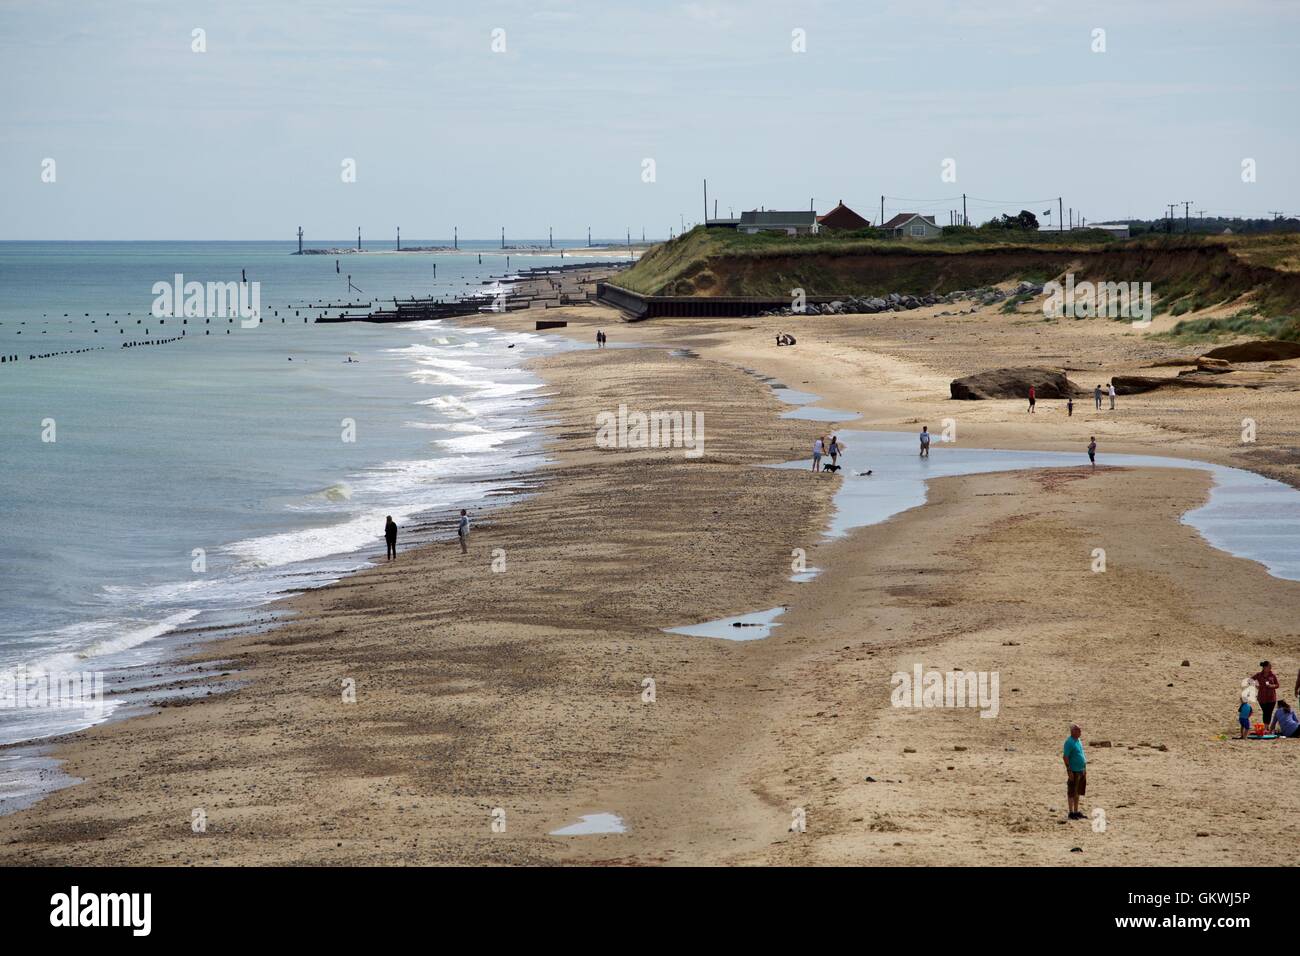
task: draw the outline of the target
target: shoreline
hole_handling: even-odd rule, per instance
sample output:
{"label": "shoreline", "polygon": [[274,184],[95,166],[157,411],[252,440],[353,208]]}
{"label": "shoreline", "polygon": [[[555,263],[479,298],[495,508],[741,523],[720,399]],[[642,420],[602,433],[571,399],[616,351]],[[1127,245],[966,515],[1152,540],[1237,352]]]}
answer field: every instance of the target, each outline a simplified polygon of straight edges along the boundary
{"label": "shoreline", "polygon": [[[951,540],[969,539],[974,528],[994,537],[1007,532],[986,520],[985,510],[1011,527],[1050,525],[1051,535],[1036,540],[1056,553],[1060,508],[1093,510],[1090,519],[1106,519],[1103,492],[1091,492],[1086,501],[1059,500],[1063,488],[1139,491],[1160,504],[1135,520],[1144,535],[1136,536],[1121,526],[1108,532],[1156,565],[1171,561],[1161,550],[1177,542],[1179,559],[1191,565],[1178,571],[1199,581],[1200,593],[1224,593],[1230,583],[1258,596],[1249,615],[1266,632],[1285,632],[1281,621],[1300,591],[1249,562],[1219,553],[1177,521],[1174,505],[1205,500],[1205,476],[1100,469],[1096,475],[1031,471],[932,480],[930,500],[881,524],[829,542],[818,540],[827,522],[833,481],[820,481],[809,495],[806,475],[748,467],[738,496],[735,463],[763,463],[765,456],[803,453],[801,436],[823,426],[777,417],[784,408],[757,377],[743,375],[740,364],[711,366],[705,383],[688,368],[692,362],[710,363],[709,322],[697,323],[688,337],[664,326],[629,328],[595,309],[568,315],[572,324],[561,335],[603,324],[621,345],[628,335],[662,346],[665,339],[705,357],[674,357],[662,348],[560,353],[540,361],[549,399],[537,412],[561,422],[545,429],[556,460],[541,468],[542,488],[527,501],[513,501],[474,536],[505,545],[507,557],[518,550],[521,524],[526,556],[520,584],[511,576],[464,575],[437,543],[412,553],[413,570],[372,568],[291,601],[299,617],[277,629],[276,636],[219,642],[222,656],[249,662],[247,695],[264,694],[289,663],[315,665],[351,653],[357,670],[373,669],[383,693],[377,711],[354,726],[354,715],[332,713],[324,678],[277,703],[263,695],[284,726],[256,719],[237,699],[204,704],[220,727],[254,720],[254,736],[239,747],[238,771],[224,765],[211,771],[183,754],[209,751],[183,726],[189,706],[117,725],[122,730],[74,735],[62,748],[90,782],[0,822],[0,844],[14,860],[113,861],[114,846],[141,845],[145,858],[117,862],[755,862],[876,861],[846,853],[885,854],[879,862],[940,862],[934,855],[955,837],[936,819],[897,852],[895,834],[916,830],[898,813],[932,815],[932,795],[912,784],[893,784],[890,800],[877,805],[860,784],[812,787],[821,803],[809,809],[809,835],[832,813],[834,828],[818,838],[796,843],[785,830],[794,793],[767,769],[775,755],[793,746],[807,787],[823,758],[799,746],[841,747],[839,761],[852,761],[860,741],[847,739],[801,701],[810,693],[838,698],[835,705],[869,739],[870,727],[899,744],[896,714],[844,697],[840,688],[862,683],[836,642],[852,641],[845,617],[875,619],[864,656],[882,658],[908,645],[882,632],[933,616],[916,597],[948,585],[901,571],[909,554],[942,565]],[[135,763],[170,767],[169,777],[206,792],[243,774],[273,792],[270,802],[240,797],[230,839],[184,845],[185,834],[168,835],[157,811],[140,824],[107,827],[104,848],[83,846],[71,833],[102,818],[95,791],[116,806],[139,804],[149,790],[103,793],[106,755],[95,749],[111,745],[122,756],[122,738],[141,738],[151,756]],[[589,410],[627,394],[663,407],[703,405],[724,422],[721,455],[713,441],[698,470],[651,452],[624,452],[628,461],[602,455],[576,426]],[[653,626],[687,624],[772,604],[780,597],[792,605],[771,638],[745,643],[655,636]],[[298,806],[302,800],[349,833],[343,846],[303,839],[301,831],[286,843],[282,828],[289,825],[274,808]],[[767,359],[753,364],[792,388],[805,388],[846,409],[855,393],[836,381],[813,382],[799,356],[779,356],[785,371]],[[269,747],[315,737],[310,728],[320,720],[331,751],[316,755],[324,763],[294,765],[285,783],[266,768],[283,760]],[[591,812],[619,812],[628,833],[556,840],[545,835]],[[441,590],[438,600],[410,603],[423,568],[447,575],[478,600],[467,604]],[[823,569],[811,583],[787,583],[791,540],[808,542],[809,564]],[[653,726],[638,701],[641,676],[656,669],[671,676],[661,681]],[[981,588],[961,583],[971,606],[986,604],[990,582],[996,591],[1026,580],[1024,573],[996,575]],[[370,837],[350,821],[348,797],[370,802],[381,818]],[[1056,861],[1048,852],[1054,828],[1029,823],[1029,860]],[[511,826],[524,828],[524,836],[492,835],[486,813],[510,802]],[[624,568],[652,556],[654,595],[623,591],[642,577]],[[984,772],[998,761],[987,723],[977,720]],[[883,750],[859,756],[898,768],[879,772],[902,777],[909,757],[883,756]],[[1123,608],[1099,607],[1101,619],[1123,625],[1140,593]],[[900,580],[859,608],[856,580],[878,593],[880,579]],[[449,634],[447,647],[416,647],[428,626]],[[320,772],[339,794],[314,796],[304,782]],[[1218,643],[1199,620],[1189,622],[1198,642],[1222,655]],[[784,743],[771,744],[756,727],[771,731],[780,718],[790,720]],[[605,604],[602,592],[641,607],[639,616]],[[391,697],[389,687],[430,697],[409,706]],[[962,656],[952,636],[934,643],[934,654]],[[364,635],[363,647],[340,646],[332,634]],[[694,621],[670,619],[685,603],[700,608]],[[376,753],[370,757],[346,740],[363,733]],[[954,583],[988,575],[961,564]],[[570,556],[564,562],[526,539],[536,538]],[[852,812],[871,816],[866,845]],[[981,621],[941,595],[945,611]],[[1199,859],[1222,862],[1227,840]],[[1021,654],[988,640],[985,654]],[[37,840],[4,841],[33,825]],[[499,328],[523,321],[522,315],[493,317]],[[770,682],[794,666],[791,688]],[[718,506],[681,500],[684,488]],[[383,663],[399,654],[415,673]],[[490,608],[491,621],[478,622],[471,608]],[[585,742],[578,750],[564,745],[561,732]],[[1045,516],[1027,521],[1023,509],[1046,508]],[[1051,653],[1032,665],[1051,674]],[[887,374],[899,371],[878,355],[872,358]],[[403,736],[413,736],[425,749],[407,750]],[[995,861],[1018,861],[999,845]],[[1038,794],[1035,775],[1017,780]],[[732,349],[731,360],[745,360],[747,349]],[[424,772],[423,760],[438,764],[433,777]],[[384,730],[396,716],[404,731]],[[736,609],[740,594],[757,603]],[[639,460],[645,476],[625,466]],[[977,434],[998,430],[979,422]]]}

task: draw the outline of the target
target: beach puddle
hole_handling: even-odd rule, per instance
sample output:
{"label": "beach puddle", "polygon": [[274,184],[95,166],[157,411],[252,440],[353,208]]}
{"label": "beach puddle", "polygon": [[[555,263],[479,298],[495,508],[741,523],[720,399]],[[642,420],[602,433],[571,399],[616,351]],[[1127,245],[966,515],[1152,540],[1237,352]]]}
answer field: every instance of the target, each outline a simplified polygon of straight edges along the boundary
{"label": "beach puddle", "polygon": [[583,814],[578,822],[550,832],[550,836],[577,836],[624,833],[628,830],[622,819],[617,814],[609,813]]}
{"label": "beach puddle", "polygon": [[[1082,448],[1077,453],[966,448],[935,440],[928,459],[920,458],[915,434],[868,431],[840,431],[849,453],[841,460],[844,469],[827,535],[840,538],[853,529],[883,522],[897,514],[926,503],[926,481],[937,478],[1020,470],[1087,466],[1088,460]],[[1207,503],[1184,514],[1180,521],[1193,527],[1216,549],[1261,563],[1275,577],[1300,581],[1300,491],[1278,481],[1240,469],[1195,460],[1146,455],[1106,454],[1103,448],[1098,464],[1118,467],[1208,470],[1214,481]],[[774,466],[791,469],[808,469],[805,459]],[[860,474],[872,468],[870,477]]]}
{"label": "beach puddle", "polygon": [[773,628],[781,626],[775,619],[785,612],[784,606],[706,622],[696,625],[663,629],[668,633],[681,634],[690,636],[718,638],[737,641],[757,640],[769,636]]}
{"label": "beach puddle", "polygon": [[860,417],[861,412],[810,407],[805,405],[783,412],[779,417],[783,419],[789,419],[828,422],[836,422],[852,420]]}

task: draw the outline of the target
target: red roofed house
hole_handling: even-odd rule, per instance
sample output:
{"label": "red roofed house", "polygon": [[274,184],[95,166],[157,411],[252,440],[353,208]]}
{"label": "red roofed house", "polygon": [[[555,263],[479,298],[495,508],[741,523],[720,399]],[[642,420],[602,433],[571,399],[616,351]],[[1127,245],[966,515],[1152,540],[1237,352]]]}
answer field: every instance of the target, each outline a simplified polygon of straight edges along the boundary
{"label": "red roofed house", "polygon": [[915,213],[900,213],[881,226],[895,238],[928,238],[942,235],[942,228],[935,223],[933,216],[922,216]]}
{"label": "red roofed house", "polygon": [[848,231],[862,229],[870,227],[870,222],[843,204],[841,199],[837,206],[824,215],[817,217],[818,223],[824,228]]}

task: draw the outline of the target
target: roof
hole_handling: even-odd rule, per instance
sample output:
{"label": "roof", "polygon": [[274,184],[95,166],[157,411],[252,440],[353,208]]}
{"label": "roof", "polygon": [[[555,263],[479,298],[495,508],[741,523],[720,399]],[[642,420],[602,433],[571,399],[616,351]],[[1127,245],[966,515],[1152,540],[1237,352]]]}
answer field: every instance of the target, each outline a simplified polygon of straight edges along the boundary
{"label": "roof", "polygon": [[848,207],[840,200],[837,206],[824,215],[817,217],[817,221],[823,225],[831,228],[848,230],[866,228],[870,226],[870,222]]}
{"label": "roof", "polygon": [[934,220],[934,216],[920,216],[916,213],[906,212],[897,215],[892,218],[881,227],[885,229],[896,229],[901,227],[912,221],[913,219],[920,218],[932,225],[937,225]]}
{"label": "roof", "polygon": [[811,210],[802,210],[798,211],[743,211],[739,225],[767,228],[812,227],[816,221],[816,213]]}

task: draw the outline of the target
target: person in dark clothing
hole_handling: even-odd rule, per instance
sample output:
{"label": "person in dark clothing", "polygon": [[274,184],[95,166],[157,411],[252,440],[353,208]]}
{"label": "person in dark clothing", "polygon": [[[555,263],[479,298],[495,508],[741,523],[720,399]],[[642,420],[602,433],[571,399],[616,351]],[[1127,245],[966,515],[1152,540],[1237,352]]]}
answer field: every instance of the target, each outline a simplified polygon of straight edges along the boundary
{"label": "person in dark clothing", "polygon": [[1263,721],[1266,726],[1271,724],[1279,682],[1277,675],[1273,672],[1270,662],[1266,660],[1260,662],[1261,670],[1252,677],[1258,688],[1258,701],[1262,711]]}
{"label": "person in dark clothing", "polygon": [[397,527],[391,515],[388,515],[386,521],[384,535],[387,547],[387,558],[391,560],[396,558],[396,552]]}

